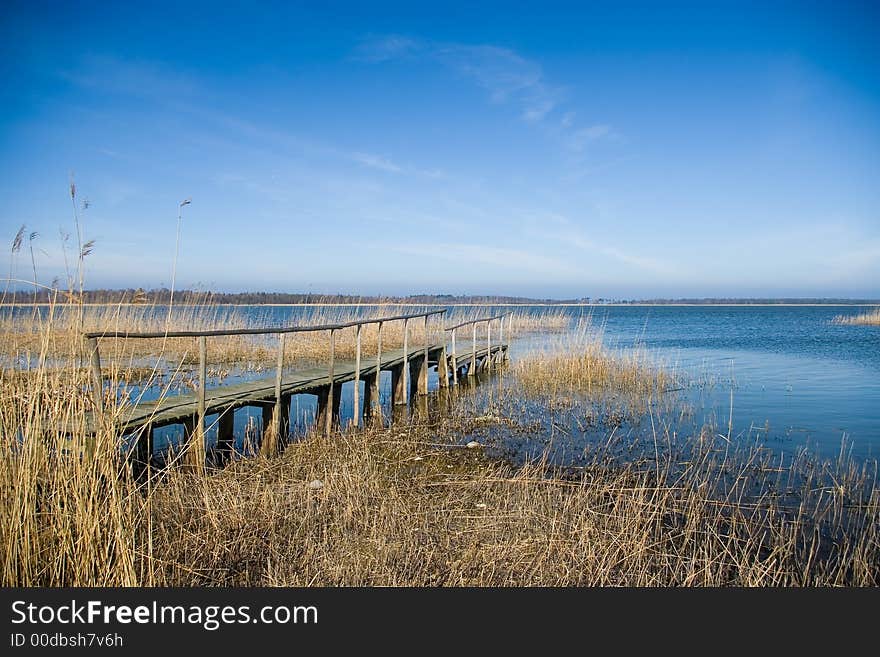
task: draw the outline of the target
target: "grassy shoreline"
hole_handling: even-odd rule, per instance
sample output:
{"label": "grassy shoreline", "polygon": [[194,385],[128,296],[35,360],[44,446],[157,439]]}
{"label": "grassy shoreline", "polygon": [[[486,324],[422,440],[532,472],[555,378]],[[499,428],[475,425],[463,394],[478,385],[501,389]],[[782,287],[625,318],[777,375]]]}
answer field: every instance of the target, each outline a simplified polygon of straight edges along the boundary
{"label": "grassy shoreline", "polygon": [[[436,392],[449,411],[392,424],[389,428],[306,437],[291,443],[278,458],[244,458],[202,477],[178,465],[136,482],[120,459],[119,436],[106,427],[90,442],[83,433],[65,437],[55,427],[83,417],[91,402],[72,336],[60,341],[70,356],[67,366],[0,370],[0,583],[5,586],[407,585],[411,586],[752,585],[877,585],[880,581],[880,503],[876,470],[859,469],[842,457],[837,463],[816,463],[805,453],[783,467],[762,450],[731,451],[729,440],[711,429],[685,440],[656,429],[650,453],[626,462],[608,445],[592,448],[576,466],[555,467],[543,456],[518,465],[494,453],[483,436],[495,428],[533,437],[543,435],[520,411],[525,398],[552,410],[563,396],[612,394],[648,400],[669,384],[661,372],[650,372],[641,358],[621,359],[602,350],[594,333],[565,338],[552,352],[528,354],[506,373],[520,388],[485,387],[494,396],[491,409],[469,403],[470,388]],[[38,326],[37,357],[49,354],[55,326]],[[119,358],[115,381],[144,375]],[[1,328],[7,345],[16,345],[9,325]],[[483,445],[467,448],[476,437]]]}

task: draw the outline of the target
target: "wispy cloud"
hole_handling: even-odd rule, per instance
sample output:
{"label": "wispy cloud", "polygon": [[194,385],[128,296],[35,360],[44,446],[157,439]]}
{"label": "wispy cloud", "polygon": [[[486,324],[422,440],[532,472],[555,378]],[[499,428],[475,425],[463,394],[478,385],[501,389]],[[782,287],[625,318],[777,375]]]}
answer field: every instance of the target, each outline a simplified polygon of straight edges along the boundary
{"label": "wispy cloud", "polygon": [[351,154],[353,160],[365,166],[383,171],[395,173],[401,173],[403,169],[390,160],[386,158],[379,156],[361,152],[355,152]]}
{"label": "wispy cloud", "polygon": [[[511,49],[489,44],[469,44],[427,41],[398,35],[369,38],[362,42],[355,51],[355,59],[376,64],[398,59],[419,57],[426,60],[434,61],[472,81],[486,91],[492,103],[517,106],[522,120],[531,124],[545,124],[571,151],[582,152],[591,142],[618,136],[609,124],[577,125],[575,111],[564,111],[564,104],[567,96],[564,86],[550,82],[539,63]],[[555,114],[556,118],[551,121],[550,117]]]}
{"label": "wispy cloud", "polygon": [[541,121],[559,105],[561,93],[547,84],[541,66],[509,49],[488,45],[445,44],[434,48],[432,55],[461,74],[470,78],[487,91],[492,101],[498,103],[515,102],[520,106],[522,119],[532,122]]}
{"label": "wispy cloud", "polygon": [[199,86],[195,79],[159,62],[122,59],[114,56],[95,55],[84,58],[76,67],[59,70],[58,76],[80,87],[95,89],[105,92],[160,100],[187,97],[199,90]]}
{"label": "wispy cloud", "polygon": [[668,264],[654,258],[640,255],[601,240],[592,238],[581,228],[565,216],[557,214],[546,214],[531,221],[531,227],[526,229],[526,233],[538,239],[550,240],[579,250],[602,255],[627,265],[647,272],[669,274],[673,273],[673,268]]}
{"label": "wispy cloud", "polygon": [[408,37],[397,35],[385,35],[377,37],[368,38],[362,41],[355,50],[353,58],[360,61],[377,63],[400,58],[421,48],[422,44],[418,41]]}
{"label": "wispy cloud", "polygon": [[587,127],[576,129],[569,133],[567,137],[567,141],[569,148],[578,152],[582,151],[591,143],[602,139],[615,138],[616,136],[610,125],[604,124],[598,124]]}

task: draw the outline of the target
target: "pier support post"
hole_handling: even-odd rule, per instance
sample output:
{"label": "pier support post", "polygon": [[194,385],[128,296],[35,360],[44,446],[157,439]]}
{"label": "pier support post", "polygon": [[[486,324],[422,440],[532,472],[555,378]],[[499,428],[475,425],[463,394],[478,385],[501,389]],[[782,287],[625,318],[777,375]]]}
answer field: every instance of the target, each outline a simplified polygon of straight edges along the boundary
{"label": "pier support post", "polygon": [[471,377],[476,376],[477,361],[476,354],[476,322],[473,325],[472,349],[470,365],[468,368],[468,376]]}
{"label": "pier support post", "polygon": [[329,436],[331,432],[334,419],[333,409],[338,407],[338,402],[334,397],[338,397],[334,380],[335,375],[334,371],[335,363],[335,329],[330,329],[330,350],[327,393],[328,397],[324,407],[328,410],[324,414],[324,432],[325,436]]}
{"label": "pier support post", "polygon": [[408,338],[408,319],[404,319],[403,322],[404,333],[403,346],[403,364],[401,370],[401,376],[403,380],[401,384],[402,390],[402,394],[396,403],[407,404],[409,396],[409,387],[407,384],[407,379],[410,375],[408,364],[409,355]]}
{"label": "pier support post", "polygon": [[269,456],[273,454],[275,450],[274,447],[277,440],[275,428],[275,407],[267,403],[261,405],[262,425],[262,431],[259,450],[264,455]]}
{"label": "pier support post", "polygon": [[382,335],[383,322],[378,322],[377,343],[377,351],[375,372],[371,379],[370,386],[370,406],[369,404],[370,419],[374,424],[382,425],[382,411],[380,397],[381,367]]}
{"label": "pier support post", "polygon": [[262,417],[263,431],[260,448],[261,453],[265,456],[273,456],[279,452],[289,432],[289,423],[291,395],[281,395],[280,402],[276,401],[273,405],[266,404],[262,406]]}
{"label": "pier support post", "polygon": [[97,338],[91,337],[86,340],[86,352],[89,358],[92,393],[93,402],[95,406],[95,429],[101,423],[103,414],[103,383],[98,342]]}
{"label": "pier support post", "polygon": [[429,352],[428,315],[424,317],[424,333],[423,356],[421,366],[418,372],[417,387],[417,393],[420,395],[428,395]]}
{"label": "pier support post", "polygon": [[420,358],[410,362],[410,373],[411,389],[417,397],[428,394],[428,369],[424,360]]}
{"label": "pier support post", "polygon": [[484,361],[484,368],[490,372],[492,368],[492,356],[493,358],[491,343],[491,319],[487,323],[487,353],[486,357]]}
{"label": "pier support post", "polygon": [[152,424],[145,424],[140,430],[135,440],[132,462],[132,472],[133,476],[136,481],[141,481],[147,472],[152,459],[153,443],[153,428]]}
{"label": "pier support post", "polygon": [[318,430],[324,431],[326,426],[326,416],[328,411],[329,391],[329,386],[323,386],[316,393],[317,399],[315,415],[315,425]]}
{"label": "pier support post", "polygon": [[290,432],[290,415],[292,395],[282,395],[281,412],[281,423],[280,421],[281,438],[283,442],[288,436]]}
{"label": "pier support post", "polygon": [[378,373],[364,375],[364,398],[363,403],[364,425],[370,422],[375,422],[376,419],[382,417],[378,410],[379,402]]}
{"label": "pier support post", "polygon": [[458,366],[456,348],[456,329],[452,329],[451,344],[452,368],[453,385],[458,385]]}
{"label": "pier support post", "polygon": [[228,461],[234,448],[234,408],[228,408],[221,411],[218,421],[217,450],[220,462],[224,463]]}
{"label": "pier support post", "polygon": [[331,386],[326,386],[320,389],[317,396],[318,398],[316,418],[317,426],[323,428],[325,436],[329,436],[333,429],[338,425],[341,394],[341,384],[335,384]]}
{"label": "pier support post", "polygon": [[[184,433],[182,451],[184,451],[183,457],[183,461],[187,464],[197,469],[200,469],[198,461],[199,454],[197,450],[197,427],[198,415],[191,415],[183,419],[181,423],[183,427]],[[202,462],[201,469],[204,469],[204,454],[202,454]]]}
{"label": "pier support post", "polygon": [[331,404],[330,404],[332,413],[331,418],[331,426],[337,426],[340,421],[341,393],[342,383],[332,385],[332,395]]}
{"label": "pier support post", "polygon": [[405,364],[401,364],[393,367],[391,370],[392,380],[392,403],[395,405],[403,405],[407,404],[406,378],[405,371],[407,368]]}
{"label": "pier support post", "polygon": [[353,411],[352,422],[356,428],[360,425],[361,410],[360,403],[360,381],[361,377],[360,373],[361,367],[361,341],[362,325],[359,324],[356,329],[356,354],[354,380],[353,399]]}
{"label": "pier support post", "polygon": [[428,418],[429,412],[429,398],[425,395],[414,397],[412,406],[414,418],[424,419]]}
{"label": "pier support post", "polygon": [[206,366],[207,349],[206,349],[206,336],[199,336],[199,380],[197,414],[194,419],[195,425],[188,440],[187,461],[197,472],[204,473],[205,467],[206,446],[205,435],[206,401],[206,387],[207,383]]}
{"label": "pier support post", "polygon": [[449,369],[446,348],[445,342],[442,346],[437,365],[438,379],[439,387],[444,388],[449,387]]}
{"label": "pier support post", "polygon": [[[282,439],[287,435],[287,426],[289,422],[289,409],[290,395],[282,395],[283,368],[284,362],[285,336],[282,332],[279,336],[279,342],[277,354],[274,399],[273,406],[264,405],[262,409],[263,431],[261,446],[261,451],[264,456],[272,456],[278,452]],[[285,411],[285,401],[287,406]]]}

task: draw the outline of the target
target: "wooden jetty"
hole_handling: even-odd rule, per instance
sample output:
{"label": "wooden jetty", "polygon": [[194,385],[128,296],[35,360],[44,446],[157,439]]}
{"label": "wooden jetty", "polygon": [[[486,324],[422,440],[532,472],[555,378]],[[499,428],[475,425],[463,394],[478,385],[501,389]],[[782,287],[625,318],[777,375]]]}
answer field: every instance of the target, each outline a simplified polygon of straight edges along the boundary
{"label": "wooden jetty", "polygon": [[[223,459],[233,450],[234,410],[248,406],[262,408],[263,432],[260,449],[265,454],[274,454],[288,434],[291,397],[296,394],[314,394],[318,400],[316,422],[327,436],[338,426],[342,383],[353,382],[353,423],[381,422],[381,406],[379,402],[379,377],[382,371],[390,371],[392,380],[392,404],[407,404],[412,395],[428,394],[428,369],[436,367],[440,387],[456,385],[462,376],[474,376],[481,369],[487,370],[508,359],[508,346],[504,341],[504,325],[509,313],[468,321],[442,329],[451,341],[428,342],[428,324],[431,319],[443,319],[446,309],[427,312],[326,325],[195,331],[144,332],[91,332],[84,335],[90,361],[94,410],[86,419],[86,433],[95,434],[100,426],[109,426],[120,433],[135,435],[132,452],[135,463],[146,463],[153,452],[153,429],[178,423],[184,427],[188,461],[198,468],[205,467],[205,417],[217,413],[217,449]],[[112,414],[105,412],[99,339],[155,339],[193,337],[199,340],[199,383],[196,392],[171,395],[122,407]],[[275,373],[273,377],[207,388],[207,339],[213,336],[277,334],[279,338]],[[314,367],[285,373],[284,354],[285,334],[317,331],[328,332],[330,352],[326,367]],[[335,358],[337,333],[349,329],[356,330],[355,360],[340,361]],[[403,322],[404,347],[382,352],[382,328],[391,322]],[[377,353],[368,360],[362,359],[361,338],[363,327],[372,324],[378,325]],[[425,340],[419,345],[409,344],[409,324],[416,320],[423,320]],[[486,343],[477,342],[477,327],[486,323]],[[469,339],[457,345],[457,333],[471,327]],[[492,340],[492,324],[498,324],[497,342]],[[363,400],[360,389],[361,379],[364,383]]]}

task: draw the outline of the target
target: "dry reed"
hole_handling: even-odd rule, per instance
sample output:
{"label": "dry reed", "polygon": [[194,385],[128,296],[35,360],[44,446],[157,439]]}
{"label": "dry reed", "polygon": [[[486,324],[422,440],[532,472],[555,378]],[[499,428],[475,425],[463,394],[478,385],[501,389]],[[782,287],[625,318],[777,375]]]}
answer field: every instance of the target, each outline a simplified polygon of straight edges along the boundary
{"label": "dry reed", "polygon": [[840,315],[831,320],[835,323],[843,325],[863,325],[880,326],[880,308],[879,308],[856,315]]}
{"label": "dry reed", "polygon": [[[805,454],[782,468],[760,449],[731,454],[729,444],[710,431],[694,438],[687,449],[659,450],[652,461],[619,462],[601,448],[577,468],[556,469],[543,460],[514,466],[459,447],[473,418],[456,416],[325,438],[311,436],[290,445],[280,457],[243,459],[203,477],[174,467],[136,483],[120,454],[120,437],[107,425],[90,438],[83,427],[90,401],[75,338],[59,339],[53,312],[28,334],[34,338],[0,376],[0,579],[5,586],[140,585],[553,585],[877,585],[880,581],[880,528],[875,470],[854,467],[842,456],[836,464],[817,464]],[[652,389],[664,381],[646,376],[638,363],[615,365],[607,355],[589,350],[539,364],[535,386],[547,393],[546,380],[557,378],[573,389],[597,387]],[[501,417],[487,416],[489,422],[517,422],[515,398]],[[20,332],[4,326],[2,336],[14,354]],[[123,381],[132,376],[122,363],[116,376]],[[60,426],[73,427],[72,436],[59,431]]]}

